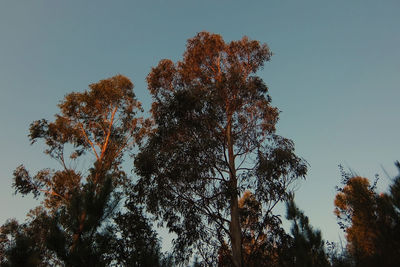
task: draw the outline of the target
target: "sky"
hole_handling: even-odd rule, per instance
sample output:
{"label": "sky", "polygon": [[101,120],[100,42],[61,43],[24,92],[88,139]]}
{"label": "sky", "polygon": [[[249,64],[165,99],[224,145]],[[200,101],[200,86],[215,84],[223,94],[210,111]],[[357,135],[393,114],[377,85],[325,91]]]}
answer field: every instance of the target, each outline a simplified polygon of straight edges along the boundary
{"label": "sky", "polygon": [[12,194],[12,172],[22,163],[33,173],[43,168],[56,167],[56,163],[42,153],[43,147],[39,144],[31,146],[27,137],[30,122],[43,118],[52,120],[60,100],[69,92],[86,90],[88,85],[117,74],[123,74],[133,81],[138,99],[148,108],[151,102],[145,79],[150,70],[162,59],[180,60],[185,49],[186,40],[202,30],[220,34],[227,42],[240,39],[245,35],[252,39],[267,43],[274,55],[259,74],[269,87],[272,103],[281,110],[280,120],[277,126],[278,133],[295,141],[296,154],[307,160],[310,168],[306,179],[297,185],[296,202],[309,217],[312,225],[322,231],[325,240],[337,241],[341,235],[333,211],[335,188],[340,182],[339,163],[361,175],[372,179],[376,173],[380,175],[379,190],[385,190],[390,182],[390,177],[398,174],[393,162],[400,159],[399,124],[400,98],[400,28],[400,1],[339,0],[335,1],[291,1],[287,0],[265,1],[192,0],[102,1],[52,0],[20,1],[2,0],[0,6],[0,225],[13,216],[22,222],[28,210],[39,204],[31,198]]}

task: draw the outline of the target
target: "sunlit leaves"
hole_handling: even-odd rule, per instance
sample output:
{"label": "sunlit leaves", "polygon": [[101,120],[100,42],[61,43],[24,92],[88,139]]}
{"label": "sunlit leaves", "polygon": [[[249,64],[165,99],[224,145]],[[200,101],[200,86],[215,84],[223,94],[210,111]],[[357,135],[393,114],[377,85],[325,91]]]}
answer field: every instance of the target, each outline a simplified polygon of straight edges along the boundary
{"label": "sunlit leaves", "polygon": [[377,194],[376,189],[377,178],[371,186],[369,179],[345,173],[342,168],[343,183],[343,187],[337,188],[338,192],[335,199],[335,214],[341,227],[346,233],[346,238],[348,242],[347,248],[350,254],[358,266],[375,266],[378,264],[382,264],[386,266],[399,266],[398,256],[400,252],[400,211],[398,207],[399,192],[398,187],[400,176],[395,177],[388,193]]}
{"label": "sunlit leaves", "polygon": [[[249,189],[260,203],[260,208],[266,221],[270,217],[270,208],[283,199],[291,183],[298,178],[306,176],[307,164],[294,154],[294,146],[291,141],[275,135],[275,126],[278,120],[279,110],[272,106],[267,86],[257,74],[271,57],[271,53],[267,45],[244,37],[240,41],[225,42],[220,35],[200,31],[195,37],[188,40],[183,59],[175,63],[168,59],[161,60],[157,66],[153,68],[147,78],[149,90],[153,97],[152,112],[154,127],[148,140],[135,159],[136,173],[141,177],[135,188],[139,200],[147,205],[148,210],[164,221],[171,230],[178,234],[177,244],[176,248],[184,248],[183,254],[191,252],[191,245],[202,251],[205,262],[215,256],[216,249],[211,244],[229,242],[235,231],[235,236],[240,235],[240,229],[233,230],[231,223],[238,220],[238,212],[232,213],[232,208],[237,210],[237,199],[242,192]],[[214,250],[214,256],[206,252],[205,244],[210,244],[208,249]],[[197,231],[196,235],[192,233],[193,229]]]}
{"label": "sunlit leaves", "polygon": [[[111,264],[124,263],[128,266],[140,266],[145,262],[152,262],[152,266],[157,266],[160,258],[158,241],[141,212],[133,214],[135,210],[134,203],[130,203],[128,209],[116,214],[124,189],[129,183],[128,177],[121,165],[126,152],[132,152],[133,147],[145,137],[151,122],[136,115],[143,110],[133,94],[133,83],[121,74],[90,85],[88,91],[68,93],[59,105],[60,111],[52,122],[43,119],[31,123],[29,137],[32,144],[40,140],[44,142],[46,154],[60,163],[60,169],[42,169],[32,176],[22,164],[14,172],[14,191],[23,195],[30,194],[37,198],[42,195],[43,205],[31,211],[29,223],[18,226],[26,232],[16,235],[23,243],[9,246],[0,252],[27,253],[26,258],[31,256],[38,260],[37,264],[75,266],[107,266]],[[119,238],[118,226],[123,229],[124,234],[132,236],[134,231],[146,231],[141,237],[149,239],[131,246]],[[147,251],[146,255],[130,260],[125,257],[129,254],[142,254]],[[45,254],[45,258],[36,255],[36,250]],[[26,231],[36,231],[37,235],[28,235]],[[15,264],[17,260],[9,256],[8,260]],[[147,258],[152,255],[152,261]],[[152,243],[152,247],[145,246]]]}

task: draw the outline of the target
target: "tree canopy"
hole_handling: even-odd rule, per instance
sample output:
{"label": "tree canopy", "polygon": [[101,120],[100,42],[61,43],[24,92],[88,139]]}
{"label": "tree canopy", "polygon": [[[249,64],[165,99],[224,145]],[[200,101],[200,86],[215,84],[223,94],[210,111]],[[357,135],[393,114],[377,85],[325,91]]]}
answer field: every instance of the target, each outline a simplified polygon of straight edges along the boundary
{"label": "tree canopy", "polygon": [[271,57],[271,53],[267,45],[244,37],[240,40],[226,43],[220,35],[202,32],[187,41],[187,46],[182,61],[161,60],[157,66],[153,68],[147,78],[149,89],[154,101],[151,109],[154,128],[147,141],[135,159],[136,172],[140,178],[135,188],[139,202],[146,203],[148,211],[165,222],[167,227],[178,235],[175,244],[176,251],[184,260],[193,248],[200,252],[205,262],[215,262],[216,258],[215,248],[227,242],[232,250],[232,259],[235,266],[243,266],[241,230],[238,201],[240,194],[246,190],[251,191],[255,199],[261,203],[265,221],[271,217],[272,208],[279,202],[286,199],[290,183],[306,174],[307,166],[305,161],[295,155],[293,142],[276,134],[275,129],[279,113],[278,109],[272,106],[267,87],[257,73]]}
{"label": "tree canopy", "polygon": [[[126,188],[131,181],[121,165],[124,155],[140,141],[146,131],[146,120],[135,115],[141,111],[141,104],[137,101],[133,92],[133,83],[121,74],[90,85],[88,91],[68,94],[59,105],[60,110],[53,123],[43,119],[31,123],[29,136],[33,144],[38,140],[44,140],[46,147],[45,153],[60,163],[61,168],[57,170],[43,169],[32,177],[23,165],[15,169],[13,186],[17,193],[26,194],[32,193],[37,198],[42,195],[43,204],[29,213],[32,219],[27,223],[15,226],[15,222],[3,226],[2,231],[5,235],[4,243],[5,261],[12,265],[17,264],[13,255],[24,252],[30,254],[25,259],[35,259],[39,265],[49,265],[57,263],[67,266],[105,266],[118,263],[127,266],[142,266],[146,261],[148,266],[157,266],[160,258],[158,240],[139,207],[127,205],[121,210],[120,203]],[[86,170],[79,170],[74,163],[85,155],[91,153],[84,160],[91,162]],[[141,232],[139,244],[133,237],[129,245],[121,245],[129,236],[136,235],[135,232]],[[123,256],[127,253],[141,255],[131,261]],[[30,246],[30,250],[25,250],[23,246]],[[121,237],[118,228],[123,228]]]}
{"label": "tree canopy", "polygon": [[[398,255],[400,255],[400,208],[399,204],[400,194],[400,175],[394,178],[388,192],[379,194],[376,191],[377,178],[371,186],[369,179],[341,171],[343,177],[343,187],[338,188],[338,193],[335,199],[335,213],[341,226],[345,231],[348,244],[348,250],[354,261],[356,266],[376,266],[381,264],[383,266],[397,266],[400,264]],[[396,165],[400,172],[400,163],[396,161]]]}

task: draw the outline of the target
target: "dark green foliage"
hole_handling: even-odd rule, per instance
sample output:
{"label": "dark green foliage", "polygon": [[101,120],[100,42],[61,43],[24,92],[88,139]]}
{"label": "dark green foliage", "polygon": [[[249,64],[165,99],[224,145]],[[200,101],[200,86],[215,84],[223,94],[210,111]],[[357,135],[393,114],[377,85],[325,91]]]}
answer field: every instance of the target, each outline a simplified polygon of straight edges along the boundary
{"label": "dark green foliage", "polygon": [[54,252],[58,258],[62,260],[66,266],[107,266],[107,254],[111,250],[110,241],[114,238],[109,231],[111,217],[119,199],[111,199],[112,186],[110,178],[106,178],[104,184],[95,195],[94,183],[88,182],[80,192],[74,192],[68,205],[60,208],[55,215],[48,218],[50,224],[48,234],[46,238],[46,244],[49,250]]}
{"label": "dark green foliage", "polygon": [[162,257],[160,252],[160,248],[156,233],[151,228],[143,214],[142,210],[135,205],[135,203],[129,202],[124,206],[129,210],[124,213],[118,213],[115,217],[115,227],[113,230],[118,237],[118,238],[113,241],[114,260],[118,262],[122,266],[148,266],[150,267],[163,266]]}
{"label": "dark green foliage", "polygon": [[1,254],[1,266],[38,266],[41,261],[41,253],[40,249],[36,246],[34,238],[29,234],[33,233],[23,225],[19,225],[16,221],[12,220],[8,220],[0,229],[1,247],[0,256]]}
{"label": "dark green foliage", "polygon": [[0,244],[0,255],[2,255],[0,259],[1,266],[39,266],[60,265],[61,263],[54,253],[47,249],[46,244],[46,239],[48,235],[50,227],[49,217],[44,214],[43,210],[37,209],[30,214],[31,219],[27,222],[23,224],[18,224],[18,222],[14,220],[8,220],[0,229],[0,233],[1,239]]}
{"label": "dark green foliage", "polygon": [[[114,210],[117,206],[118,199],[113,192],[112,185],[110,178],[106,178],[104,184],[95,195],[92,183],[88,183],[79,191],[74,192],[68,205],[58,209],[56,213],[50,216],[40,209],[32,221],[23,225],[19,225],[15,222],[4,225],[1,232],[3,238],[1,244],[6,245],[3,249],[5,266],[47,266],[52,263],[56,262],[65,266],[108,266],[112,265],[123,266],[169,266],[170,261],[161,254],[158,240],[156,234],[151,228],[141,211],[132,203],[126,206],[128,212],[115,214]],[[14,236],[11,242],[5,238],[10,232]],[[36,261],[33,265],[29,265],[32,261]],[[81,220],[83,213],[85,220]]]}
{"label": "dark green foliage", "polygon": [[292,263],[288,266],[305,267],[319,267],[330,266],[324,248],[324,242],[322,238],[320,230],[314,230],[310,224],[308,218],[295,204],[294,200],[292,199],[287,202],[287,219],[292,221],[292,226],[291,230],[292,238],[292,244],[288,252],[291,258]]}

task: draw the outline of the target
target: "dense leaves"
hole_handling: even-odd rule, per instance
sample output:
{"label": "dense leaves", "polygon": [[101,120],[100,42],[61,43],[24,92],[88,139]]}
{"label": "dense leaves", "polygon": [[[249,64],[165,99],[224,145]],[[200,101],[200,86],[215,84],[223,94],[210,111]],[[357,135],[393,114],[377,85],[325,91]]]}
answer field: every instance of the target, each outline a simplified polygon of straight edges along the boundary
{"label": "dense leaves", "polygon": [[[31,124],[29,137],[33,143],[42,139],[46,146],[45,153],[60,163],[61,168],[57,170],[43,169],[32,177],[22,164],[14,172],[14,187],[16,192],[25,195],[31,193],[37,198],[42,197],[44,203],[30,213],[31,221],[21,225],[16,222],[10,222],[2,227],[2,262],[14,266],[60,265],[65,266],[159,266],[161,255],[157,237],[141,210],[135,207],[135,202],[125,207],[120,203],[131,181],[122,167],[123,156],[140,142],[147,130],[147,121],[135,115],[141,110],[141,105],[135,98],[131,81],[122,75],[118,75],[91,85],[88,91],[68,94],[59,105],[60,113],[56,115],[55,121],[39,120]],[[87,169],[79,170],[75,166],[87,166]],[[137,231],[142,234],[136,236]],[[80,165],[76,163],[81,159]]]}
{"label": "dense leaves", "polygon": [[142,202],[147,204],[148,210],[166,223],[170,230],[178,234],[175,244],[176,251],[184,260],[190,253],[192,247],[200,251],[205,262],[216,262],[216,248],[226,243],[232,250],[233,262],[235,266],[243,266],[242,241],[239,217],[238,198],[242,192],[248,189],[261,204],[264,220],[268,220],[276,203],[285,199],[291,182],[306,175],[306,162],[294,155],[294,146],[292,142],[275,134],[275,125],[278,119],[278,109],[270,105],[271,99],[267,93],[268,89],[257,73],[270,58],[271,53],[267,45],[245,38],[227,43],[219,35],[202,32],[189,40],[182,61],[175,63],[169,60],[162,60],[151,72],[148,76],[149,89],[153,97],[152,113],[155,127],[147,142],[135,159],[136,172],[141,177],[135,189]]}
{"label": "dense leaves", "polygon": [[[335,213],[337,216],[340,224],[346,232],[346,238],[348,242],[348,250],[354,262],[355,266],[399,266],[400,244],[400,211],[399,207],[400,191],[400,175],[394,178],[388,193],[377,194],[376,189],[376,179],[372,186],[368,179],[343,172],[343,187],[338,189],[338,193],[335,199]],[[396,166],[400,169],[400,164],[396,161]]]}

